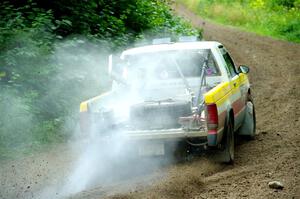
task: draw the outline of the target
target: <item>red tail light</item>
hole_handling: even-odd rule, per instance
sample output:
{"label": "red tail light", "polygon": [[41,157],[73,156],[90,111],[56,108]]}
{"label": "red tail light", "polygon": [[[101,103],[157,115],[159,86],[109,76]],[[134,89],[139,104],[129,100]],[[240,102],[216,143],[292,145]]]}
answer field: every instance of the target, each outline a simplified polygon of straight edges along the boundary
{"label": "red tail light", "polygon": [[218,112],[216,104],[208,104],[207,107],[207,125],[209,130],[213,129],[217,129],[218,125]]}

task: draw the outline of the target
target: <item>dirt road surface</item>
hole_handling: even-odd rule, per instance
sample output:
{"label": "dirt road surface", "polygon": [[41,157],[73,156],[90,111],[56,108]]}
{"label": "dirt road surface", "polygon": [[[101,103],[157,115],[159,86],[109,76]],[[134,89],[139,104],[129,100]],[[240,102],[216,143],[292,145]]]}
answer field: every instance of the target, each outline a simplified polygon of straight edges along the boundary
{"label": "dirt road surface", "polygon": [[[132,175],[123,177],[113,181],[105,187],[97,183],[83,191],[68,197],[73,198],[173,198],[289,198],[300,198],[300,66],[300,45],[260,36],[250,33],[243,32],[235,28],[215,24],[201,19],[182,6],[176,5],[175,9],[177,13],[188,19],[196,26],[204,28],[204,36],[206,40],[215,40],[223,43],[232,55],[238,65],[242,64],[249,65],[251,69],[250,77],[252,84],[257,116],[257,131],[259,135],[252,141],[239,143],[236,147],[236,160],[234,165],[223,165],[213,162],[207,156],[194,158],[190,161],[177,164],[171,164],[153,169],[132,169],[135,171]],[[60,146],[53,150],[19,160],[1,162],[0,177],[0,198],[47,198],[40,194],[48,186],[47,192],[55,196],[59,195],[52,186],[59,186],[70,172],[70,165],[75,164],[76,154],[72,148]],[[279,180],[284,184],[283,190],[276,190],[268,188],[268,181]]]}

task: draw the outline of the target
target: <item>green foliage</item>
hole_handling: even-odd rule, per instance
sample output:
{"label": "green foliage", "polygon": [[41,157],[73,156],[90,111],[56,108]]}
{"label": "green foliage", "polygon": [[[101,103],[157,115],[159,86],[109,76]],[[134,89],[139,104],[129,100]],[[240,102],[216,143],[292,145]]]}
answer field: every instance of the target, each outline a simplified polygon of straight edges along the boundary
{"label": "green foliage", "polygon": [[270,0],[266,2],[270,4],[274,7],[281,6],[289,8],[294,8],[292,7],[300,8],[300,1],[298,0],[272,0],[270,1]]}
{"label": "green foliage", "polygon": [[[30,112],[30,108],[24,101],[21,97],[15,97],[15,93],[10,90],[1,88],[0,103],[1,116],[0,125],[0,145],[4,147],[14,148],[20,145],[28,144],[31,138],[31,128],[32,116]],[[10,140],[14,140],[14,142],[10,142]]]}
{"label": "green foliage", "polygon": [[217,1],[199,0],[189,0],[185,1],[181,0],[176,0],[178,1],[188,6],[188,7],[202,16],[216,21],[222,23],[236,26],[264,35],[266,35],[295,42],[300,42],[300,0],[238,0],[234,1],[224,0]]}
{"label": "green foliage", "polygon": [[173,15],[165,0],[122,0],[118,1],[100,0],[79,1],[75,0],[62,0],[44,1],[40,0],[18,1],[13,0],[0,3],[0,137],[0,151],[16,151],[21,148],[30,148],[48,143],[66,140],[71,136],[77,124],[79,102],[99,94],[110,87],[110,82],[106,74],[106,66],[107,54],[131,45],[135,41],[144,38],[150,38],[163,35],[189,35],[198,33],[188,23]]}

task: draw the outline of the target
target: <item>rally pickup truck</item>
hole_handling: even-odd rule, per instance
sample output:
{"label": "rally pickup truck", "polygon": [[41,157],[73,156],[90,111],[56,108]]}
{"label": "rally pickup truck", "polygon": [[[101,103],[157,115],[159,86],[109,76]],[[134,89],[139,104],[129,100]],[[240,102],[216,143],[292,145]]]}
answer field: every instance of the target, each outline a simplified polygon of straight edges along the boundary
{"label": "rally pickup truck", "polygon": [[256,125],[254,108],[249,81],[247,75],[249,68],[244,65],[237,67],[228,52],[222,44],[214,41],[192,41],[183,39],[175,42],[167,41],[154,41],[149,45],[132,48],[122,52],[120,56],[109,56],[108,71],[113,80],[111,91],[83,102],[80,105],[80,122],[81,130],[86,133],[91,132],[104,136],[117,135],[138,146],[136,152],[140,155],[165,155],[168,146],[183,146],[169,144],[183,142],[190,146],[197,147],[220,152],[224,162],[234,162],[234,139],[237,134],[244,135],[250,138],[254,138]]}

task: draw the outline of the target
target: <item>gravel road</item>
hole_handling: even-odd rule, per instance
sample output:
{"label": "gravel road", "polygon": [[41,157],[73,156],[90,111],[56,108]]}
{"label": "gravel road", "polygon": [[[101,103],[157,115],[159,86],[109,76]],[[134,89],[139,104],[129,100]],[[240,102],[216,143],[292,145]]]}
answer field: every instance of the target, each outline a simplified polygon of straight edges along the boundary
{"label": "gravel road", "polygon": [[[181,5],[175,5],[175,11],[189,20],[196,26],[204,28],[204,36],[206,40],[215,40],[223,43],[232,55],[238,65],[242,64],[249,65],[251,69],[250,78],[252,83],[254,100],[257,114],[257,130],[259,134],[255,140],[239,143],[236,147],[235,165],[223,165],[212,161],[205,156],[198,157],[186,162],[160,165],[148,162],[142,166],[138,165],[129,168],[114,170],[107,169],[105,172],[106,176],[105,187],[98,179],[92,178],[93,183],[86,183],[78,192],[71,195],[65,195],[61,193],[77,163],[78,154],[82,154],[84,150],[84,144],[74,145],[58,146],[50,150],[32,156],[28,156],[18,160],[0,161],[0,198],[71,198],[200,198],[300,198],[300,69],[300,45],[268,38],[245,32],[235,28],[216,24],[202,19],[198,17]],[[284,186],[283,190],[269,189],[268,183],[275,180],[280,181]],[[82,176],[78,181],[84,182],[86,177]],[[109,176],[115,176],[111,180]],[[143,168],[146,164],[148,168]]]}

